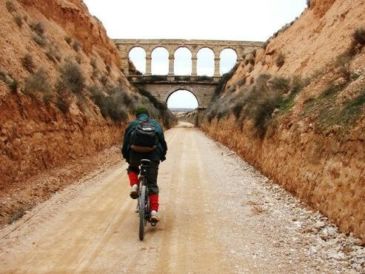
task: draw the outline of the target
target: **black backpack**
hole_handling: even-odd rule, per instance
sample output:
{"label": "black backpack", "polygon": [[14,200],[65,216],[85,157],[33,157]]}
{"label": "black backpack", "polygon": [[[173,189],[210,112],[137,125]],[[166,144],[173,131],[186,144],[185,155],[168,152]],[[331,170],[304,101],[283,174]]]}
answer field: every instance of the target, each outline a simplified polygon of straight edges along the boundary
{"label": "black backpack", "polygon": [[156,129],[150,121],[149,119],[145,121],[139,121],[139,124],[135,127],[133,132],[131,133],[131,137],[130,144],[132,145],[144,147],[155,147],[158,143],[158,138],[157,134]]}

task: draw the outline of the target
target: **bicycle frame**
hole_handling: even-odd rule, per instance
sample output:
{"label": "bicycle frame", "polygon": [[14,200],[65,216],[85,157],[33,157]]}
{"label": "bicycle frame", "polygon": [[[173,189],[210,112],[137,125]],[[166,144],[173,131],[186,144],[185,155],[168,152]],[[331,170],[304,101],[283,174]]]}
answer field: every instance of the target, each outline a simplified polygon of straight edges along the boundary
{"label": "bicycle frame", "polygon": [[150,165],[150,160],[146,159],[142,159],[141,162],[139,180],[138,191],[139,195],[137,207],[138,207],[139,217],[139,239],[142,241],[144,238],[144,229],[146,225],[147,222],[150,221],[150,211],[149,196],[149,192],[147,182],[147,177],[148,169]]}

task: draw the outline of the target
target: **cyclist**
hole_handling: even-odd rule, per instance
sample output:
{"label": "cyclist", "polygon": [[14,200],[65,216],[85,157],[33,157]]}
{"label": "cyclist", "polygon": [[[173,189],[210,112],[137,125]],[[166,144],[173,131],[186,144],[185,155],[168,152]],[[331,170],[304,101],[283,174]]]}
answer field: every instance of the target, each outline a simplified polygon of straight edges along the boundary
{"label": "cyclist", "polygon": [[[160,161],[164,161],[166,159],[167,145],[165,141],[163,130],[159,123],[150,117],[148,110],[144,107],[140,107],[135,110],[136,119],[129,124],[125,131],[124,136],[123,144],[121,149],[123,157],[125,158],[129,165],[127,170],[131,188],[130,193],[130,197],[134,199],[138,198],[138,180],[139,168],[141,159],[148,159],[152,161],[147,175],[147,181],[150,192],[149,196],[151,212],[151,221],[158,222],[159,220],[158,212],[159,206],[159,188],[157,184],[158,169]],[[147,128],[150,132],[144,136],[143,130]],[[151,142],[148,138],[152,138],[153,144]],[[137,145],[138,140],[142,142]]]}

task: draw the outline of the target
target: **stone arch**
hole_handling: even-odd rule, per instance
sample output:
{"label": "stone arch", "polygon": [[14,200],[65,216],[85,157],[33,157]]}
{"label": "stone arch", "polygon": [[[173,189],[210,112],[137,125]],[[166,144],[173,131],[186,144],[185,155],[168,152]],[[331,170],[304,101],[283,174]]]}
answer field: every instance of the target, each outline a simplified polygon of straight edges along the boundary
{"label": "stone arch", "polygon": [[214,70],[215,62],[214,64],[215,55],[213,50],[209,47],[200,47],[197,53],[197,75],[201,75],[212,76],[214,75]]}
{"label": "stone arch", "polygon": [[157,46],[153,48],[152,47],[151,56],[151,70],[152,74],[157,75],[167,75],[169,71],[169,52],[167,48],[162,46]]}
{"label": "stone arch", "polygon": [[[222,75],[230,71],[235,65],[238,61],[239,58],[238,53],[236,49],[231,47],[222,48],[219,54],[220,64],[220,72],[219,70],[220,75]],[[221,55],[223,54],[227,55],[225,56]],[[234,56],[232,54],[233,52]],[[225,53],[227,52],[228,54]]]}
{"label": "stone arch", "polygon": [[[174,69],[175,75],[191,75],[192,71],[192,52],[189,48],[184,46],[180,46],[179,48],[178,46],[174,52]],[[182,69],[185,67],[187,69]],[[188,56],[185,55],[187,54]]]}
{"label": "stone arch", "polygon": [[192,88],[188,86],[180,86],[172,89],[166,93],[166,97],[164,98],[164,102],[165,102],[167,106],[168,102],[168,101],[172,95],[181,90],[183,91],[187,91],[191,93],[195,98],[197,103],[197,109],[200,105],[201,107],[201,103],[199,98],[193,88]]}
{"label": "stone arch", "polygon": [[142,72],[140,73],[144,74],[146,70],[146,57],[147,53],[145,49],[145,48],[138,46],[133,46],[135,47],[131,47],[128,52],[128,60],[133,63],[133,64],[137,71]]}

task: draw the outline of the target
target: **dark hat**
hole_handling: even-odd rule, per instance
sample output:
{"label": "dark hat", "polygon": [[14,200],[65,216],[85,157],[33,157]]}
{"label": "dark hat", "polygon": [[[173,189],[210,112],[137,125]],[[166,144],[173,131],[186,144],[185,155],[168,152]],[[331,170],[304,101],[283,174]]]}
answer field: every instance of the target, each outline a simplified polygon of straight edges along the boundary
{"label": "dark hat", "polygon": [[145,107],[141,106],[139,107],[137,107],[135,111],[135,115],[137,116],[144,113],[145,114],[149,115],[149,113],[147,109]]}

